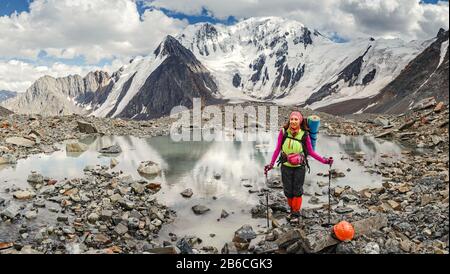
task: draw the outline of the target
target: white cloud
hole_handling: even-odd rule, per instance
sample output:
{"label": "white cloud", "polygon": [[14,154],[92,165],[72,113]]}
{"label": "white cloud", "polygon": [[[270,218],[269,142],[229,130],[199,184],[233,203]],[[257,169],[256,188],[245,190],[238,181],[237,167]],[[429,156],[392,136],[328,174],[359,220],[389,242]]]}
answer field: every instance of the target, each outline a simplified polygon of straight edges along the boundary
{"label": "white cloud", "polygon": [[140,18],[135,2],[131,0],[34,0],[30,5],[30,12],[26,12],[0,17],[0,55],[4,58],[19,58],[36,59],[40,51],[44,50],[51,56],[61,58],[72,58],[83,55],[88,63],[94,64],[105,58],[109,59],[120,57],[149,54],[163,38],[167,34],[176,34],[187,25],[187,21],[170,18],[160,11],[156,10],[147,10]]}
{"label": "white cloud", "polygon": [[239,19],[255,16],[279,16],[297,20],[308,26],[330,33],[337,33],[347,38],[352,38],[363,35],[386,37],[391,36],[399,37],[406,40],[417,39],[427,39],[435,36],[440,27],[448,29],[449,25],[449,3],[442,1],[437,4],[420,4],[418,0],[313,0],[229,0],[225,1],[219,0],[147,0],[147,4],[152,7],[163,8],[192,15],[200,14],[203,8],[207,9],[217,18],[224,19],[231,15]]}
{"label": "white cloud", "polygon": [[125,60],[116,59],[111,64],[99,67],[100,66],[88,66],[68,65],[63,63],[57,62],[49,66],[40,65],[36,65],[26,62],[18,60],[0,61],[0,90],[8,90],[20,92],[25,92],[27,88],[31,86],[34,81],[45,75],[49,75],[55,77],[62,77],[75,74],[80,75],[84,77],[89,71],[101,70],[109,72],[111,74],[122,66]]}

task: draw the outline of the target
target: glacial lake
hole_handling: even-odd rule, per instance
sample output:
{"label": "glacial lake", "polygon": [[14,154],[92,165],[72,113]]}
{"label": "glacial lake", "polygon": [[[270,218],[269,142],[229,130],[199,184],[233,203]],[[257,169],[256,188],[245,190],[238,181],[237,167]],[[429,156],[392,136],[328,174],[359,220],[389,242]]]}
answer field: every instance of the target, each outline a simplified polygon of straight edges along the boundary
{"label": "glacial lake", "polygon": [[[13,201],[12,194],[5,192],[6,187],[16,186],[22,188],[33,188],[25,181],[32,170],[52,179],[62,180],[84,176],[83,169],[88,165],[109,165],[112,157],[118,160],[119,164],[111,170],[116,171],[123,171],[124,175],[132,175],[135,179],[143,177],[136,171],[141,161],[153,160],[162,166],[163,172],[149,181],[162,183],[162,188],[156,195],[159,202],[164,204],[178,212],[174,223],[166,224],[160,232],[160,239],[169,239],[169,232],[175,233],[179,239],[185,235],[194,235],[201,238],[204,244],[214,246],[220,250],[225,243],[232,240],[234,232],[244,224],[252,225],[255,231],[264,230],[266,225],[266,219],[252,219],[250,211],[261,197],[249,190],[260,190],[266,186],[263,170],[264,165],[269,163],[274,149],[277,133],[265,133],[258,136],[257,141],[251,142],[225,141],[200,141],[176,142],[167,136],[162,137],[142,138],[127,136],[88,137],[79,141],[89,146],[89,150],[79,154],[66,153],[64,144],[57,145],[60,150],[49,154],[39,154],[30,156],[26,159],[18,160],[17,165],[0,165],[0,197]],[[335,160],[333,167],[344,173],[345,177],[332,179],[332,186],[350,186],[355,189],[381,186],[383,177],[375,172],[369,172],[358,160],[354,160],[355,153],[364,153],[365,165],[372,166],[383,161],[394,161],[402,159],[402,152],[405,148],[396,143],[364,136],[345,136],[335,137],[320,134],[316,150],[321,156],[332,156]],[[304,191],[312,195],[305,196],[303,208],[316,207],[327,201],[327,195],[319,196],[320,204],[312,205],[308,202],[315,192],[320,192],[329,186],[318,187],[317,181],[327,182],[328,178],[316,174],[328,172],[328,167],[310,158],[311,173],[306,176]],[[44,209],[39,209],[38,218],[27,223],[38,228],[55,222],[57,214]],[[12,240],[17,231],[13,230],[13,225],[0,222],[0,241]],[[122,148],[122,153],[112,156],[105,155],[98,152],[102,147],[117,144]],[[203,215],[195,215],[190,207],[197,204],[203,204],[212,210]],[[192,188],[194,195],[190,198],[184,198],[180,194],[185,188]],[[222,209],[229,213],[228,217],[219,221]],[[270,172],[270,176],[279,176],[279,167]],[[210,237],[211,232],[217,236]]]}

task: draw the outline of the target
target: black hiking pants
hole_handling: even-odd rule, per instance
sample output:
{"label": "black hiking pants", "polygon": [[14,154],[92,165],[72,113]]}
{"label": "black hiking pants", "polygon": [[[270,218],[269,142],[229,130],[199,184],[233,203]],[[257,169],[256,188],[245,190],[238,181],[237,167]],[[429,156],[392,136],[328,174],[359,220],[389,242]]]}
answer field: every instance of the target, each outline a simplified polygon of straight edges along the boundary
{"label": "black hiking pants", "polygon": [[303,187],[305,179],[306,170],[305,166],[293,167],[289,167],[281,164],[281,181],[282,179],[284,193],[287,198],[299,197],[303,195]]}

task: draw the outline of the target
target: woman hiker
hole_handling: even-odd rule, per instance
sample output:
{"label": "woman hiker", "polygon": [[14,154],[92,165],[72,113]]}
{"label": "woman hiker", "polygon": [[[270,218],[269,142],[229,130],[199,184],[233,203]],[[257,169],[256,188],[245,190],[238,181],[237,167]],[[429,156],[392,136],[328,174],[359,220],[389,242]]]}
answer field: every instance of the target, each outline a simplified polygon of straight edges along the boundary
{"label": "woman hiker", "polygon": [[315,159],[321,163],[330,165],[334,162],[332,157],[324,158],[319,155],[313,150],[307,122],[299,111],[293,111],[290,115],[289,120],[280,131],[276,148],[273,154],[270,165],[264,166],[265,174],[274,167],[275,162],[281,150],[281,156],[279,162],[282,164],[281,169],[281,176],[284,193],[291,211],[288,218],[292,222],[298,222],[300,215],[300,211],[302,203],[303,187],[305,179],[306,167],[310,168],[307,161],[307,156],[310,155]]}

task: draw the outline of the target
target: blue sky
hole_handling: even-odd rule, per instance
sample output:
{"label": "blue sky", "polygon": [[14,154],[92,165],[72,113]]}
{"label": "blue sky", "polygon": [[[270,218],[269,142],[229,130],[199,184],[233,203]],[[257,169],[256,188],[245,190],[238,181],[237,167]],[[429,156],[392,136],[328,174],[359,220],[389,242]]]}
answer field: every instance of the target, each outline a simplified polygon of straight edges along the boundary
{"label": "blue sky", "polygon": [[[219,20],[213,17],[208,15],[208,11],[204,8],[201,15],[195,16],[187,15],[182,13],[174,12],[162,8],[161,11],[163,11],[167,16],[178,19],[186,19],[190,24],[194,24],[200,22],[206,22],[228,24],[232,24],[237,21],[234,17],[230,16],[227,20]],[[29,12],[29,3],[33,0],[0,0],[0,16],[8,15],[8,16],[15,12],[19,13],[24,11]],[[150,8],[145,6],[142,2],[137,2],[138,11],[141,15],[145,10]]]}
{"label": "blue sky", "polygon": [[[337,42],[343,42],[360,37],[398,37],[408,41],[414,39],[429,39],[435,35],[440,27],[448,28],[448,1],[439,7],[428,5],[417,5],[419,0],[385,0],[381,2],[370,0],[296,0],[295,4],[290,0],[265,0],[251,1],[229,0],[197,0],[186,3],[191,0],[134,0],[137,5],[125,0],[87,0],[76,5],[71,5],[71,0],[40,0],[40,8],[31,10],[32,16],[7,17],[15,13],[30,12],[30,3],[38,0],[0,0],[0,16],[4,16],[0,23],[0,72],[13,72],[6,75],[0,75],[0,89],[23,90],[41,74],[57,76],[75,73],[82,74],[97,68],[113,71],[137,55],[146,55],[153,50],[167,34],[175,35],[184,29],[187,25],[201,22],[218,23],[231,25],[242,19],[254,16],[277,16],[299,21],[311,28],[315,28]],[[436,4],[439,0],[424,0],[420,3]],[[128,28],[130,22],[134,25]]]}

